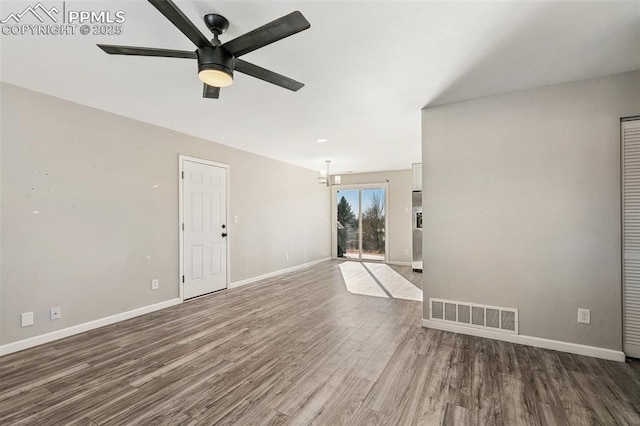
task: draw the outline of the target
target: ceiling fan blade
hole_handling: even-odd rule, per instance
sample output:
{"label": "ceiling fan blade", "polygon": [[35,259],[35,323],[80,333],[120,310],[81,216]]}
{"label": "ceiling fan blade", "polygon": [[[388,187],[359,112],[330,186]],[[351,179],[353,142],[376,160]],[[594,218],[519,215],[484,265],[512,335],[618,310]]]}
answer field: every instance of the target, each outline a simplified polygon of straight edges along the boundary
{"label": "ceiling fan blade", "polygon": [[218,87],[210,86],[206,84],[203,84],[203,98],[212,98],[217,99],[219,98],[220,88]]}
{"label": "ceiling fan blade", "polygon": [[282,75],[258,66],[240,59],[236,59],[235,66],[235,71],[246,74],[251,76],[276,85],[293,91],[297,91],[302,88],[304,84]]}
{"label": "ceiling fan blade", "polygon": [[212,46],[210,42],[202,33],[171,0],[147,0],[156,8],[199,48],[210,46]]}
{"label": "ceiling fan blade", "polygon": [[144,56],[163,57],[185,58],[196,59],[197,57],[195,52],[166,49],[151,48],[127,46],[97,44],[98,47],[108,54]]}
{"label": "ceiling fan blade", "polygon": [[295,11],[249,32],[222,45],[237,57],[238,57],[304,30],[310,28],[310,24],[303,15],[299,11]]}

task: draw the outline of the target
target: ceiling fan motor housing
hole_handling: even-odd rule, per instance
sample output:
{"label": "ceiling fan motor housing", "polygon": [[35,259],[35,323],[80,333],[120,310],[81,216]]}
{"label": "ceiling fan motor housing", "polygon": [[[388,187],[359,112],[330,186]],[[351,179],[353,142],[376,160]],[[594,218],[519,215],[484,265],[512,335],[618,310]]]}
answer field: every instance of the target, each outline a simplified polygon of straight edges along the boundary
{"label": "ceiling fan motor housing", "polygon": [[231,52],[222,46],[214,46],[212,47],[204,47],[197,49],[198,71],[209,70],[213,69],[223,71],[233,77],[233,73],[235,62],[235,58]]}

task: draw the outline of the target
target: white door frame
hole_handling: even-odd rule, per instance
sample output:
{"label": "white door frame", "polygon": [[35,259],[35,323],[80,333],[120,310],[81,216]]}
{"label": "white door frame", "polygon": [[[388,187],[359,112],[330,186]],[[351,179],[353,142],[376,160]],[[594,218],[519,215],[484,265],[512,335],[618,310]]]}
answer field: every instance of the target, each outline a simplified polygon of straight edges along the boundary
{"label": "white door frame", "polygon": [[[178,177],[179,199],[179,221],[178,225],[179,235],[179,275],[178,279],[179,285],[179,297],[184,303],[184,284],[183,280],[184,274],[184,232],[182,228],[184,221],[183,213],[184,209],[183,202],[183,160],[224,168],[226,171],[226,179],[225,198],[226,208],[224,222],[227,226],[227,233],[229,234],[230,226],[228,220],[230,216],[229,190],[230,186],[230,165],[194,157],[183,155],[179,155],[179,172]],[[226,248],[227,254],[226,259],[226,288],[229,289],[230,277],[230,237],[226,238]]]}
{"label": "white door frame", "polygon": [[[339,259],[337,256],[337,229],[336,225],[337,219],[337,191],[344,190],[353,190],[383,188],[385,192],[385,258],[384,263],[388,263],[389,259],[389,214],[388,205],[389,203],[388,182],[384,182],[380,183],[359,184],[341,185],[331,185],[331,207],[332,211],[331,215],[332,219],[332,242],[331,255],[333,259]],[[360,194],[359,219],[360,228],[361,226],[362,200]],[[360,232],[360,247],[362,244],[362,232]]]}

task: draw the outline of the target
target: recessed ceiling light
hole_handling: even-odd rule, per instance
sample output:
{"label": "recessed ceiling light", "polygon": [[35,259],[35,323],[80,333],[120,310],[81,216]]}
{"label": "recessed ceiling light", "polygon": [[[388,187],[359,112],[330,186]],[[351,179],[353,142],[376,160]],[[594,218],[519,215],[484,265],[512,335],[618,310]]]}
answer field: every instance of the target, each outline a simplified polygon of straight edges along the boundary
{"label": "recessed ceiling light", "polygon": [[318,143],[324,143],[328,142],[328,139],[324,138],[319,138],[315,141]]}

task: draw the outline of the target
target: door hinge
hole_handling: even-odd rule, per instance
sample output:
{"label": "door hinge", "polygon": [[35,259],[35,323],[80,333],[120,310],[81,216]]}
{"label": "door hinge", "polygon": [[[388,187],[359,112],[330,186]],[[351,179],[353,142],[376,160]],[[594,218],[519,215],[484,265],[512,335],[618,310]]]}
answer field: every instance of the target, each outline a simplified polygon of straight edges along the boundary
{"label": "door hinge", "polygon": [[185,227],[183,222],[182,225],[182,231],[184,231]]}
{"label": "door hinge", "polygon": [[185,281],[185,277],[183,274],[182,279],[182,283],[186,282]]}
{"label": "door hinge", "polygon": [[184,179],[184,171],[182,171],[181,174],[181,178]]}

